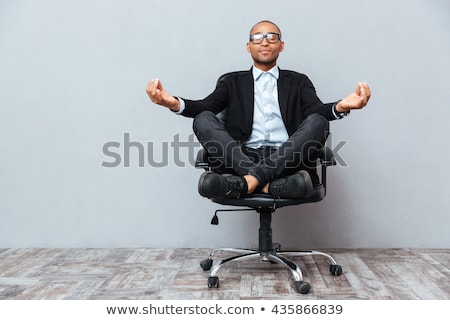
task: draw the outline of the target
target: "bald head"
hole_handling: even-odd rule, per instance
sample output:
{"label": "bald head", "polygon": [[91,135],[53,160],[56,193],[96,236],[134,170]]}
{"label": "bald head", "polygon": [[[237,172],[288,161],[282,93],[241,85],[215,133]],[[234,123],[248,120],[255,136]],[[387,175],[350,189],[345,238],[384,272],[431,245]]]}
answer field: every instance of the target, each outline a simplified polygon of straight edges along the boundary
{"label": "bald head", "polygon": [[274,23],[271,21],[267,20],[264,20],[260,21],[253,26],[250,31],[250,35],[253,34],[254,29],[261,24],[270,24],[274,26],[278,31],[279,35],[280,33],[280,39],[281,37],[281,31],[279,27]]}

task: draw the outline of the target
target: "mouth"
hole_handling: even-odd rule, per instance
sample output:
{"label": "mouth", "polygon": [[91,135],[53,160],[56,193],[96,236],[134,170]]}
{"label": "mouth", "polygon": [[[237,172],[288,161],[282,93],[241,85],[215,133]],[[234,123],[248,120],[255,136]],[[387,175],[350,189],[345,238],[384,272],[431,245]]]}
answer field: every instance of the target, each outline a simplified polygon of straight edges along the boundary
{"label": "mouth", "polygon": [[267,49],[262,49],[258,51],[260,53],[264,55],[272,53],[271,52],[271,50]]}

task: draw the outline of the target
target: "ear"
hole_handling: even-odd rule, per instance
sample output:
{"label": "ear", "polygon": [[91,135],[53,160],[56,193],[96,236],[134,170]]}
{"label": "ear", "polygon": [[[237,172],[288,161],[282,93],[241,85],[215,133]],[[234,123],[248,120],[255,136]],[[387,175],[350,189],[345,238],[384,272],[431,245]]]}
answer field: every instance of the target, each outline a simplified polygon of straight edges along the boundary
{"label": "ear", "polygon": [[248,41],[246,45],[247,51],[248,52],[250,53],[250,44]]}
{"label": "ear", "polygon": [[279,52],[283,52],[284,50],[284,41],[281,41],[280,46]]}

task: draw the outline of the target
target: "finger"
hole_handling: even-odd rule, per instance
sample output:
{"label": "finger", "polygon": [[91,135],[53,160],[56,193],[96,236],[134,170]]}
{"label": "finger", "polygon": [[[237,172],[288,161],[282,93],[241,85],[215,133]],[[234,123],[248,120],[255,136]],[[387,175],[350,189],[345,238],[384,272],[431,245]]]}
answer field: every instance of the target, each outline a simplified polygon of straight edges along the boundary
{"label": "finger", "polygon": [[152,102],[156,103],[156,99],[154,86],[154,82],[153,80],[148,84],[147,89],[147,94]]}
{"label": "finger", "polygon": [[360,82],[359,85],[360,96],[363,97],[365,97],[366,93],[366,90],[363,84],[363,83]]}
{"label": "finger", "polygon": [[162,86],[161,81],[159,79],[155,79],[155,84],[157,88],[157,89],[161,90],[163,89]]}
{"label": "finger", "polygon": [[363,82],[359,82],[358,84],[359,88],[359,94],[361,98],[365,98],[368,94],[368,89],[367,85]]}
{"label": "finger", "polygon": [[151,93],[153,97],[155,97],[157,93],[158,85],[159,81],[158,79],[154,79],[153,81],[152,79],[151,89]]}
{"label": "finger", "polygon": [[370,98],[371,94],[371,91],[369,85],[366,83],[364,83],[366,93],[369,98]]}
{"label": "finger", "polygon": [[153,86],[153,80],[151,80],[147,85],[146,90],[147,94],[151,95],[150,94]]}
{"label": "finger", "polygon": [[367,105],[368,101],[369,100],[371,95],[369,85],[368,87],[367,83],[363,82],[362,84],[361,82],[361,97],[363,101],[363,106]]}
{"label": "finger", "polygon": [[355,91],[355,92],[359,97],[361,94],[361,83],[358,83],[357,87]]}
{"label": "finger", "polygon": [[147,87],[147,93],[149,96],[152,102],[157,103],[157,79],[154,79],[150,81]]}
{"label": "finger", "polygon": [[147,86],[147,88],[150,92],[152,90],[154,83],[154,79],[150,80]]}
{"label": "finger", "polygon": [[370,99],[371,93],[370,89],[367,83],[363,82],[365,83],[362,83],[362,89],[365,101],[366,105],[369,99]]}

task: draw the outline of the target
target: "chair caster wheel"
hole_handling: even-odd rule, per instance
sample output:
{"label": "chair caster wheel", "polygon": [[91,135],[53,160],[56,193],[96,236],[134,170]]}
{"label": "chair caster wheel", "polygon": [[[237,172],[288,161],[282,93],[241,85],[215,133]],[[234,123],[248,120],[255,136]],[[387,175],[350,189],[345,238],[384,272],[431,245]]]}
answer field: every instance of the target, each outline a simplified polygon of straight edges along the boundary
{"label": "chair caster wheel", "polygon": [[309,293],[311,287],[309,283],[304,281],[295,281],[295,286],[298,293],[305,294]]}
{"label": "chair caster wheel", "polygon": [[281,251],[281,244],[279,243],[273,243],[273,244],[272,246],[274,251],[277,252]]}
{"label": "chair caster wheel", "polygon": [[208,279],[208,288],[218,288],[219,286],[219,278],[216,276],[210,276]]}
{"label": "chair caster wheel", "polygon": [[335,276],[338,276],[342,274],[342,267],[339,265],[330,265],[330,273]]}
{"label": "chair caster wheel", "polygon": [[213,262],[213,260],[209,259],[205,259],[200,262],[200,265],[203,271],[207,271],[211,269]]}

